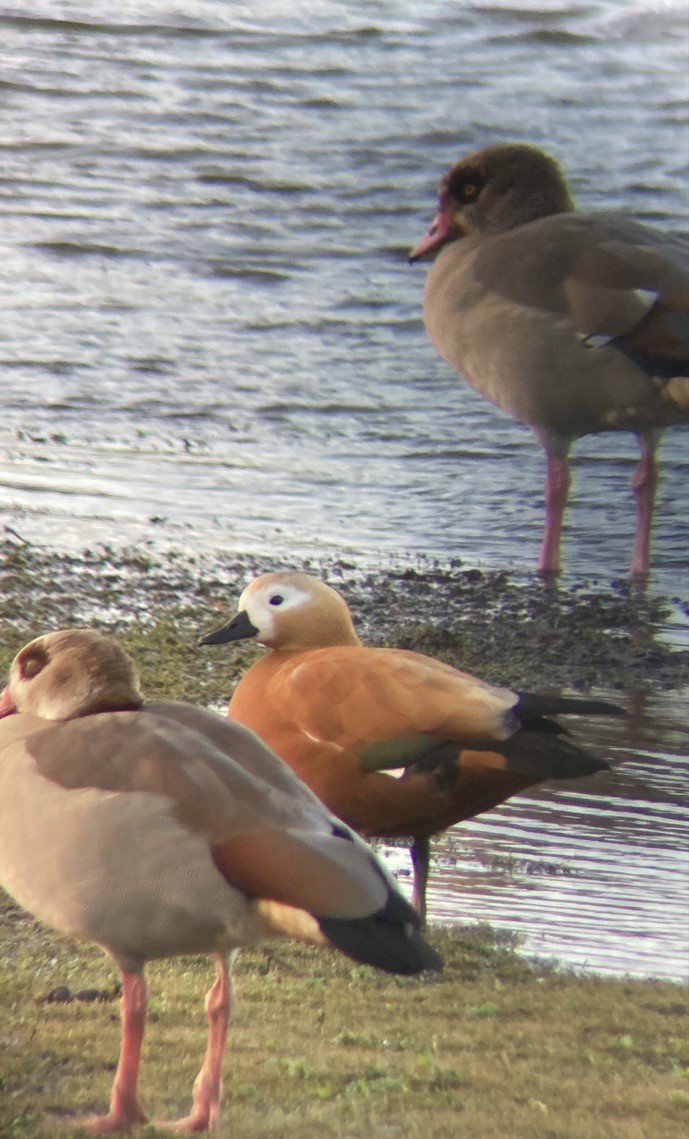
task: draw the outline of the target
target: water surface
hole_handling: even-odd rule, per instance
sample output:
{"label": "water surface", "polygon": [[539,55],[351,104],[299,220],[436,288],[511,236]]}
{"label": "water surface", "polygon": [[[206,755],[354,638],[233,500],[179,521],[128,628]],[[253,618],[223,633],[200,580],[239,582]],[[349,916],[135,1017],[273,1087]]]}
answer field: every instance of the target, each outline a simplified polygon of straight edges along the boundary
{"label": "water surface", "polygon": [[[0,504],[6,524],[33,543],[64,549],[145,540],[214,552],[267,551],[289,559],[345,552],[363,565],[418,553],[526,574],[535,563],[542,526],[542,456],[528,432],[481,400],[435,356],[419,320],[425,267],[407,265],[406,253],[428,226],[440,173],[463,151],[495,141],[520,138],[546,147],[565,163],[581,205],[626,210],[664,229],[686,228],[688,43],[685,3],[559,0],[540,3],[305,3],[129,0],[114,7],[98,0],[39,0],[29,7],[0,3],[0,161],[2,329],[0,333]],[[431,902],[438,919],[475,915],[525,929],[531,942],[570,961],[675,975],[682,970],[682,925],[688,906],[677,755],[686,752],[679,701],[661,697],[640,716],[650,737],[606,786],[521,798],[443,838]],[[582,440],[564,546],[568,573],[619,577],[629,564],[635,519],[629,482],[637,457],[630,436]],[[665,436],[653,588],[687,598],[687,433],[674,428]],[[648,798],[661,772],[669,797]]]}
{"label": "water surface", "polygon": [[[610,762],[613,770],[588,779],[548,785],[512,799],[484,815],[452,829],[433,843],[434,861],[428,897],[432,920],[445,923],[467,920],[489,921],[497,927],[517,931],[528,953],[599,972],[687,979],[689,975],[689,820],[686,807],[689,794],[689,727],[686,716],[688,691],[674,696],[635,697],[627,701],[628,721],[577,723],[576,732]],[[410,885],[410,865],[406,850],[397,847],[384,853],[401,883]]]}

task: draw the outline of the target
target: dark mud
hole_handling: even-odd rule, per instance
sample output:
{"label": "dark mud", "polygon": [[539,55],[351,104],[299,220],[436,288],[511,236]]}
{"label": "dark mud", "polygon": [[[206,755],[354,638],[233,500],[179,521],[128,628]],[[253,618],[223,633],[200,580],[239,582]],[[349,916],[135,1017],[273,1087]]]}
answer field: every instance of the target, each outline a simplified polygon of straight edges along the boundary
{"label": "dark mud", "polygon": [[[323,577],[344,593],[365,643],[397,645],[437,656],[492,681],[522,688],[623,691],[676,689],[689,685],[689,653],[677,634],[689,611],[683,599],[640,594],[627,582],[570,582],[553,588],[538,580],[420,560],[413,564],[389,564],[373,572],[344,561],[319,562],[309,560],[290,565]],[[285,565],[262,557],[212,558],[149,549],[97,547],[76,555],[29,546],[12,535],[0,545],[0,668],[4,669],[18,648],[33,636],[60,627],[83,624],[119,635],[138,663],[148,695],[221,703],[240,674],[261,650],[247,643],[223,650],[197,649],[197,637],[233,610],[242,587],[256,574]]]}

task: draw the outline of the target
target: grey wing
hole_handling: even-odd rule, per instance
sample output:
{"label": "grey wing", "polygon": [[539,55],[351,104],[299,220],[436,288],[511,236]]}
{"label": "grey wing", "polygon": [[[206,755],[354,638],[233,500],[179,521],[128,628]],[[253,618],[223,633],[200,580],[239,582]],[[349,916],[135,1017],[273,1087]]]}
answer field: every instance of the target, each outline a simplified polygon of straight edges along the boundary
{"label": "grey wing", "polygon": [[[102,713],[54,725],[27,738],[25,746],[42,775],[68,789],[94,788],[105,791],[146,792],[167,797],[177,817],[195,831],[205,833],[211,842],[223,841],[229,833],[251,829],[256,825],[292,828],[321,832],[331,829],[331,818],[315,795],[302,793],[302,784],[296,778],[280,780],[281,763],[250,733],[234,731],[234,724],[220,749],[206,730],[201,732],[205,718],[202,712],[193,727],[182,716],[170,716],[167,704],[139,712]],[[251,760],[259,756],[258,771]],[[275,775],[273,779],[264,779],[264,772]]]}
{"label": "grey wing", "polygon": [[277,790],[294,797],[310,807],[316,806],[321,813],[331,816],[320,800],[283,760],[279,757],[252,731],[238,722],[183,702],[151,702],[146,704],[146,710],[178,723],[206,738],[217,751],[250,774],[263,780]]}

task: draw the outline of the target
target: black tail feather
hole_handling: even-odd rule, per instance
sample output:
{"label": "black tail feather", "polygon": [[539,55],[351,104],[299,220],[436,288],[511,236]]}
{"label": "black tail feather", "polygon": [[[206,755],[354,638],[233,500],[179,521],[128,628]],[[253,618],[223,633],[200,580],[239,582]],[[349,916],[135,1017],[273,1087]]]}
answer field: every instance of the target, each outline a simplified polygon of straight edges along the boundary
{"label": "black tail feather", "polygon": [[562,731],[556,734],[545,730],[535,721],[533,730],[526,726],[508,740],[502,742],[494,747],[508,760],[508,770],[536,780],[578,778],[611,768],[606,761],[575,743]]}
{"label": "black tail feather", "polygon": [[442,961],[438,954],[427,944],[419,932],[420,919],[417,913],[401,895],[391,891],[385,907],[369,917],[359,919],[317,918],[321,929],[330,942],[348,956],[361,963],[371,965],[387,972],[408,975],[415,975],[425,970],[442,971]]}
{"label": "black tail feather", "polygon": [[613,703],[585,697],[566,697],[554,695],[531,693],[519,693],[519,700],[513,710],[521,722],[544,716],[563,715],[592,715],[613,716],[617,717],[626,715],[625,710]]}

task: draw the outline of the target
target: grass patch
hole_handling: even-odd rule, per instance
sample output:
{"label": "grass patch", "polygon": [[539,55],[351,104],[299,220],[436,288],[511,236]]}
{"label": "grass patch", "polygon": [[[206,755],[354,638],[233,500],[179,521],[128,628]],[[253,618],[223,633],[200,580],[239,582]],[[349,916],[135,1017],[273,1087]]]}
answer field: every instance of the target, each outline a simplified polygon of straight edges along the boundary
{"label": "grass patch", "polygon": [[[226,1055],[224,1113],[218,1136],[251,1139],[373,1137],[444,1139],[459,1132],[492,1139],[684,1139],[689,1105],[688,1011],[682,987],[669,983],[589,978],[527,963],[506,939],[483,927],[434,932],[431,939],[447,963],[439,978],[394,979],[335,955],[285,943],[268,945],[241,954],[237,970],[239,996]],[[3,1139],[50,1139],[80,1135],[69,1123],[79,1114],[106,1108],[119,1044],[118,1001],[46,1003],[40,999],[58,986],[112,992],[117,974],[105,954],[46,930],[7,900],[0,907],[0,1130]],[[213,972],[206,958],[196,957],[152,964],[147,970],[151,1002],[142,1073],[142,1099],[153,1116],[171,1117],[185,1112],[206,1041],[202,1001]],[[149,1127],[135,1134],[151,1137],[165,1132]]]}
{"label": "grass patch", "polygon": [[[685,1139],[689,1125],[689,1054],[685,989],[667,982],[600,979],[533,966],[516,953],[509,938],[477,929],[434,932],[430,938],[447,963],[441,978],[394,979],[330,954],[284,943],[242,953],[237,970],[239,998],[226,1059],[225,1112],[218,1136],[236,1139],[444,1139],[457,1133],[479,1139]],[[624,583],[548,590],[539,581],[513,583],[507,575],[431,565],[364,573],[343,562],[294,566],[323,575],[347,597],[365,642],[416,648],[502,683],[534,688],[671,688],[689,684],[689,653],[670,648],[660,636],[676,602],[635,596]],[[224,620],[250,576],[279,566],[266,560],[202,561],[191,556],[98,548],[70,556],[7,542],[0,544],[0,672],[32,636],[71,624],[115,633],[137,662],[147,696],[224,707],[235,682],[261,651],[243,643],[222,654],[196,647],[197,636]],[[120,1042],[115,970],[107,956],[44,929],[0,893],[0,1139],[52,1139],[79,1135],[69,1121],[106,1107]],[[150,1013],[142,1073],[142,1098],[151,1115],[171,1117],[185,1113],[206,1042],[202,998],[213,972],[205,958],[187,958],[149,966]],[[58,987],[102,991],[104,1001],[47,1002],[41,999]],[[137,1131],[140,1138],[166,1134],[150,1127]]]}

